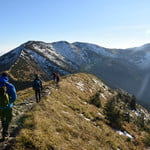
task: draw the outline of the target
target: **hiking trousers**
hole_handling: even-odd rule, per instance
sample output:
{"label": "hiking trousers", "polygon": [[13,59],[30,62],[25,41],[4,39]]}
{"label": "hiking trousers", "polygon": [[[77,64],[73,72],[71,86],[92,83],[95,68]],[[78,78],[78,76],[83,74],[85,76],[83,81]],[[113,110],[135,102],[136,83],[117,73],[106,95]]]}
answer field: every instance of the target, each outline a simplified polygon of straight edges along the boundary
{"label": "hiking trousers", "polygon": [[0,118],[2,126],[2,137],[5,138],[8,134],[8,130],[10,123],[12,119],[12,108],[8,108],[6,109],[0,110]]}
{"label": "hiking trousers", "polygon": [[36,89],[35,92],[36,102],[38,103],[40,101],[41,97],[41,90],[40,89]]}

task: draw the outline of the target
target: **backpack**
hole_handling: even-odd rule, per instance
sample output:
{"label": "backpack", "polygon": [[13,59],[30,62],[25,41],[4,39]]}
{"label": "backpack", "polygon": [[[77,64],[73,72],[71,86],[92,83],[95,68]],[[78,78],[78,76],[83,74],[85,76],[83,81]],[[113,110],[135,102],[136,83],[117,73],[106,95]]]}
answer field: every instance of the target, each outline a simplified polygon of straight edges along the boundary
{"label": "backpack", "polygon": [[7,93],[6,92],[6,86],[2,86],[1,88],[0,86],[0,107],[2,108],[8,106],[9,102],[9,97]]}
{"label": "backpack", "polygon": [[36,90],[41,88],[41,81],[39,79],[35,79],[33,85],[33,89],[35,89]]}

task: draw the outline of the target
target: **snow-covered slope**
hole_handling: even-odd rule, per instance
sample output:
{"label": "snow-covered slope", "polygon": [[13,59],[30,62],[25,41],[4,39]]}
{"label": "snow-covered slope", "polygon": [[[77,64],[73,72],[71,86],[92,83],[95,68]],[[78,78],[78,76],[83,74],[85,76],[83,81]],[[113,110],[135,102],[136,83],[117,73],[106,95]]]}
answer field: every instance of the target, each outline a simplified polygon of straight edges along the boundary
{"label": "snow-covered slope", "polygon": [[130,61],[132,61],[134,63],[143,70],[144,69],[150,69],[150,64],[149,66],[150,62],[150,44],[147,44],[145,45],[131,49],[130,48],[131,57]]}
{"label": "snow-covered slope", "polygon": [[77,42],[73,43],[72,44],[65,41],[59,41],[61,42],[57,42],[51,43],[53,49],[60,53],[63,56],[69,60],[71,60],[80,65],[84,63],[90,63],[94,61],[91,58],[91,53],[96,54],[96,55],[106,57],[112,59],[121,59],[125,62],[135,66],[142,70],[148,68],[149,68],[150,60],[150,44],[147,44],[140,47],[131,48],[127,49],[110,49],[102,47],[99,46],[94,44]]}
{"label": "snow-covered slope", "polygon": [[126,49],[117,49],[112,51],[115,51],[115,57],[118,58],[125,60],[125,62],[130,63],[133,65],[134,65],[140,69],[142,70],[147,69],[149,69],[150,65],[149,67],[150,61],[150,44],[147,44],[143,45],[139,47],[130,48]]}
{"label": "snow-covered slope", "polygon": [[[64,70],[64,73],[60,73],[62,74],[66,74],[69,70],[69,72],[73,72],[78,69],[78,66],[60,54],[52,48],[52,45],[41,42],[33,42],[25,46],[26,51],[32,55],[37,62],[38,63],[40,64],[42,68],[48,67],[52,66],[51,67],[55,66],[55,67],[59,68],[59,73],[60,71],[60,70]],[[45,71],[47,72],[46,69]]]}

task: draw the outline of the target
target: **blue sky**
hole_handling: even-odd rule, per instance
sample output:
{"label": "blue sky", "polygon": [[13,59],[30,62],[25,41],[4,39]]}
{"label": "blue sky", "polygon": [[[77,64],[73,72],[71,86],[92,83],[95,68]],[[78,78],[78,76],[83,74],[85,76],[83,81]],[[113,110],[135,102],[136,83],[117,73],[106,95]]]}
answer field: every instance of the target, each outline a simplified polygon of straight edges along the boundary
{"label": "blue sky", "polygon": [[1,18],[0,27],[0,51],[5,51],[10,50],[30,40],[35,40],[47,42],[49,43],[57,41],[64,40],[70,42],[74,42],[78,41],[91,43],[110,48],[126,48],[143,45],[142,44],[150,43],[150,1],[150,0],[0,0],[0,20]]}

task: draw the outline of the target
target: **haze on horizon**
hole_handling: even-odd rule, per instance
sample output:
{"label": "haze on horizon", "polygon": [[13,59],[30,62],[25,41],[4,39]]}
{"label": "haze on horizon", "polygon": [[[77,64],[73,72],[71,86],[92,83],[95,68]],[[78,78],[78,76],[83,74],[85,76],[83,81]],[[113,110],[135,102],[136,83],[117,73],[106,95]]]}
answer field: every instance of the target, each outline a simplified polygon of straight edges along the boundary
{"label": "haze on horizon", "polygon": [[150,7],[150,1],[148,0],[106,0],[71,0],[46,0],[42,1],[38,0],[28,0],[24,1],[16,0],[11,1],[7,0],[1,0],[0,11],[1,22],[0,27],[0,53],[8,51],[13,49],[26,42],[30,40],[41,41],[49,43],[63,40],[71,43],[79,41],[80,42],[86,42],[96,44],[108,48],[123,48],[136,47],[150,42],[150,22],[149,18],[150,12],[149,5]]}

